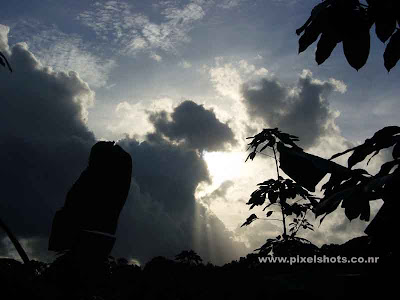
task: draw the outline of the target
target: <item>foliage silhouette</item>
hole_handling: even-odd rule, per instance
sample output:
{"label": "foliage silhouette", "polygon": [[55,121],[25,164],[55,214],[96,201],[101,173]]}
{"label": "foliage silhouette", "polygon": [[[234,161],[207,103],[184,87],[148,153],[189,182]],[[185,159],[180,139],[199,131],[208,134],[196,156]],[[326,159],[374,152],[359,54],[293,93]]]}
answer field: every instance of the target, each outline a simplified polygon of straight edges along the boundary
{"label": "foliage silhouette", "polygon": [[179,261],[179,262],[188,264],[193,265],[197,265],[202,263],[202,259],[197,253],[192,250],[185,250],[175,256],[175,260]]}
{"label": "foliage silhouette", "polygon": [[[400,126],[388,126],[376,132],[371,138],[367,139],[363,144],[334,155],[328,160],[306,153],[295,144],[290,148],[283,144],[293,144],[294,136],[290,141],[277,143],[277,150],[280,154],[280,168],[290,177],[296,180],[296,188],[291,192],[283,196],[284,201],[295,196],[294,191],[310,203],[302,209],[304,213],[310,208],[317,217],[322,215],[320,222],[329,214],[336,210],[340,204],[345,211],[345,215],[350,221],[357,218],[364,221],[370,221],[370,201],[382,199],[384,203],[377,215],[368,226],[365,231],[372,238],[374,242],[387,248],[388,253],[392,252],[395,214],[399,206],[395,199],[399,193],[400,172],[398,167],[400,163]],[[280,177],[278,181],[272,180],[263,183],[259,189],[253,193],[251,198],[247,204],[254,206],[263,204],[267,194],[270,202],[268,207],[276,202],[278,191],[270,187],[279,184],[284,180]],[[352,169],[356,164],[369,158],[366,164],[383,149],[393,147],[392,154],[393,160],[383,163],[378,174],[372,175],[362,168]],[[267,143],[260,151],[275,144],[272,132],[277,129],[264,129],[261,133],[257,134],[250,145],[253,151],[249,156],[253,160],[257,152],[257,147],[263,143]],[[313,196],[308,193],[307,189],[314,191],[316,186],[327,173],[331,175],[329,179],[321,188],[324,192],[323,198],[319,201]],[[352,153],[348,159],[348,168],[344,167],[330,160],[350,152]],[[247,225],[256,220],[257,216],[253,213],[242,226]],[[264,251],[277,242],[270,240],[260,250]],[[299,228],[298,218],[292,228]],[[300,223],[306,229],[309,223]],[[282,208],[283,217],[288,214]],[[285,135],[286,139],[291,136]],[[308,170],[306,175],[303,171]],[[276,160],[277,172],[278,164]],[[274,153],[276,158],[276,149]]]}
{"label": "foliage silhouette", "polygon": [[400,21],[400,2],[397,0],[367,0],[367,5],[361,3],[357,0],[326,0],[314,7],[309,18],[303,26],[296,30],[297,35],[302,34],[299,40],[299,53],[304,51],[320,37],[315,55],[315,59],[318,64],[322,64],[331,54],[338,43],[342,43],[344,54],[349,64],[357,70],[363,67],[367,61],[370,50],[370,29],[375,23],[375,32],[380,41],[384,43],[389,40],[384,53],[384,65],[388,72],[395,66],[400,58],[400,31],[399,27]]}
{"label": "foliage silhouette", "polygon": [[[247,138],[252,140],[249,144],[249,149],[252,149],[246,160],[255,158],[257,153],[261,152],[268,148],[273,151],[277,175],[277,180],[271,179],[258,184],[259,188],[251,194],[250,200],[246,203],[252,209],[256,206],[260,206],[264,205],[267,198],[269,202],[264,208],[263,211],[274,205],[279,206],[282,219],[268,219],[274,212],[273,210],[267,211],[265,220],[281,221],[283,230],[282,236],[279,236],[274,239],[268,239],[265,245],[256,250],[268,254],[271,249],[276,255],[279,251],[274,251],[282,245],[287,245],[295,243],[302,243],[304,239],[299,239],[296,236],[300,229],[313,230],[313,226],[306,217],[308,212],[319,203],[317,198],[311,194],[303,187],[290,179],[285,179],[280,176],[277,153],[285,144],[291,146],[292,151],[301,151],[301,148],[294,143],[299,140],[298,137],[282,132],[277,128],[273,129],[265,129],[261,132],[253,137]],[[256,214],[252,214],[247,219],[241,226],[241,227],[250,225],[255,220],[260,219]],[[289,225],[289,235],[287,232],[287,218],[293,216],[292,221]],[[258,147],[263,145],[259,151]]]}

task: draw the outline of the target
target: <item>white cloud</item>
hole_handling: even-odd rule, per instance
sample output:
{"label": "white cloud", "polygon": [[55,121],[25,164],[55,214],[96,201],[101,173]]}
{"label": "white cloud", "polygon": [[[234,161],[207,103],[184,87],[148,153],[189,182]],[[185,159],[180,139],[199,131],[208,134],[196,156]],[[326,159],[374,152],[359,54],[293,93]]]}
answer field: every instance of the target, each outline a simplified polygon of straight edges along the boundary
{"label": "white cloud", "polygon": [[223,0],[218,3],[219,8],[220,7],[226,9],[230,9],[238,6],[247,0]]}
{"label": "white cloud", "polygon": [[30,51],[40,60],[43,65],[52,67],[56,71],[63,71],[68,72],[72,70],[78,72],[81,78],[85,80],[91,87],[98,88],[106,85],[109,78],[109,74],[116,65],[114,59],[105,58],[98,54],[94,54],[89,44],[85,42],[77,35],[66,34],[62,32],[54,26],[50,27],[34,21],[30,20],[28,21],[20,21],[17,25],[13,27],[12,32],[22,40],[26,42],[29,46]]}
{"label": "white cloud", "polygon": [[114,135],[121,135],[126,134],[130,136],[135,136],[141,139],[143,139],[147,132],[148,132],[153,128],[152,124],[148,120],[146,110],[149,108],[141,102],[131,104],[126,101],[118,103],[115,109],[112,123],[107,126],[107,130],[111,131]]}
{"label": "white cloud", "polygon": [[[46,238],[49,232],[53,215],[65,199],[65,193],[74,181],[87,161],[86,155],[95,141],[94,134],[87,128],[88,108],[94,103],[94,93],[76,72],[55,72],[50,68],[43,66],[29,49],[27,43],[18,43],[5,53],[14,70],[12,74],[5,71],[0,73],[2,99],[0,113],[1,120],[0,137],[2,144],[0,151],[3,166],[0,172],[0,179],[3,187],[2,192],[4,196],[3,204],[7,213],[1,216],[5,223],[13,229],[14,233],[23,239],[29,253],[36,259],[39,252],[29,252],[34,249],[38,248],[46,254]],[[7,29],[0,32],[0,41],[7,41]],[[4,244],[2,241],[0,232],[0,244]],[[5,244],[5,252],[9,248]],[[8,44],[1,47],[7,48]]]}
{"label": "white cloud", "polygon": [[209,72],[211,80],[215,87],[218,93],[219,93],[223,96],[227,96],[235,100],[240,98],[240,87],[243,82],[242,78],[237,69],[233,65],[228,63],[222,66],[218,66],[214,68],[210,68]]}
{"label": "white cloud", "polygon": [[10,29],[9,27],[4,25],[0,24],[0,49],[4,50],[2,51],[7,51],[9,50],[8,41],[8,36]]}
{"label": "white cloud", "polygon": [[205,16],[205,12],[200,4],[196,1],[192,1],[182,7],[169,2],[160,4],[161,9],[160,14],[161,22],[155,22],[151,21],[148,16],[141,13],[136,13],[130,4],[124,2],[109,1],[104,4],[97,2],[93,5],[93,10],[87,11],[78,15],[77,19],[92,29],[100,39],[113,43],[122,54],[134,55],[139,51],[151,51],[160,50],[172,53],[177,53],[179,46],[190,41],[189,33],[195,22],[200,20]]}
{"label": "white cloud", "polygon": [[215,57],[215,66],[203,66],[204,70],[208,71],[211,80],[216,90],[220,95],[229,97],[236,100],[241,100],[241,87],[244,82],[256,80],[261,77],[272,76],[266,68],[262,67],[258,67],[244,59],[237,60],[227,59],[223,57]]}
{"label": "white cloud", "polygon": [[182,60],[178,65],[183,68],[186,69],[193,67],[191,66],[193,65],[189,62],[185,60]]}
{"label": "white cloud", "polygon": [[173,112],[174,107],[177,101],[166,97],[162,97],[149,102],[140,101],[132,104],[132,100],[120,101],[115,107],[112,118],[106,128],[109,131],[116,137],[122,137],[126,135],[133,137],[135,137],[140,140],[144,140],[147,133],[152,131],[154,128],[148,119],[148,112],[154,112],[165,111],[169,113]]}
{"label": "white cloud", "polygon": [[343,94],[346,93],[347,89],[347,85],[342,81],[332,78],[330,78],[329,81],[334,87],[336,89],[334,90]]}
{"label": "white cloud", "polygon": [[150,54],[150,58],[151,58],[156,61],[159,62],[163,61],[162,60],[162,57],[159,55],[153,52],[151,53]]}

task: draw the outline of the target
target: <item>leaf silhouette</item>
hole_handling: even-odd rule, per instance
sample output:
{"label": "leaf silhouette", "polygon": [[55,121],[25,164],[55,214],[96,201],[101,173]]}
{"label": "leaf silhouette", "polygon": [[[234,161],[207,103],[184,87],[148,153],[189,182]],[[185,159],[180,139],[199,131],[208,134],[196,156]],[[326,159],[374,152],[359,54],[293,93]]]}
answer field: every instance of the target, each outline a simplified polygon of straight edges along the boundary
{"label": "leaf silhouette", "polygon": [[[349,188],[342,191],[335,193],[332,195],[322,200],[321,201],[314,209],[314,213],[315,213],[317,217],[323,214],[327,215],[336,210],[336,209],[342,201],[343,200],[352,195],[354,191],[354,188]],[[322,219],[321,222],[322,224]]]}
{"label": "leaf silhouette", "polygon": [[335,37],[327,33],[323,33],[321,36],[320,40],[318,41],[317,48],[315,55],[315,59],[318,64],[319,65],[323,63],[329,57],[336,46],[337,45],[337,41]]}
{"label": "leaf silhouette", "polygon": [[384,65],[388,72],[396,65],[400,58],[400,30],[397,30],[391,37],[389,42],[386,47],[384,54]]}
{"label": "leaf silhouette", "polygon": [[[289,148],[278,142],[278,150],[280,154],[280,168],[289,176],[299,184],[309,191],[315,191],[315,187],[327,173],[348,173],[349,171],[345,167],[330,161],[294,148]],[[303,170],[307,170],[307,176],[304,176]]]}
{"label": "leaf silhouette", "polygon": [[266,217],[270,217],[272,215],[273,211],[268,211],[266,215]]}
{"label": "leaf silhouette", "polygon": [[396,16],[395,12],[397,11],[399,7],[395,7],[395,1],[390,0],[388,1],[369,1],[369,11],[372,18],[375,22],[376,32],[378,38],[384,43],[386,42],[388,38],[392,35],[396,27]]}
{"label": "leaf silhouette", "polygon": [[392,152],[392,156],[395,160],[396,159],[400,158],[400,142],[397,142],[393,148]]}
{"label": "leaf silhouette", "polygon": [[300,37],[299,42],[299,50],[298,52],[299,54],[304,51],[313,43],[317,40],[319,36],[322,32],[325,27],[326,23],[326,13],[322,12],[317,15],[309,26],[304,30],[304,34]]}
{"label": "leaf silhouette", "polygon": [[362,214],[360,213],[364,210],[363,218],[364,216],[370,214],[365,212],[365,210],[367,206],[369,210],[369,206],[370,205],[366,206],[366,203],[368,203],[368,200],[364,198],[364,196],[358,186],[356,186],[353,190],[353,192],[350,197],[345,197],[347,198],[343,199],[342,206],[345,210],[345,214],[347,218],[351,221],[357,218]]}
{"label": "leaf silhouette", "polygon": [[349,64],[358,71],[358,70],[364,66],[367,61],[369,55],[370,49],[370,37],[369,28],[362,28],[359,32],[354,32],[346,37],[343,41],[343,50],[346,58]]}
{"label": "leaf silhouette", "polygon": [[241,227],[250,225],[254,220],[258,219],[258,217],[254,214],[253,214],[249,216],[246,220],[241,226]]}
{"label": "leaf silhouette", "polygon": [[320,14],[324,12],[329,5],[331,4],[332,0],[327,0],[320,3],[318,4],[312,9],[310,17],[307,20],[304,25],[299,28],[296,30],[296,34],[299,35],[309,27],[312,22],[318,18]]}
{"label": "leaf silhouette", "polygon": [[245,163],[246,161],[247,163],[248,158],[249,159],[253,160],[255,158],[256,154],[255,150],[254,152],[251,152],[246,159]]}
{"label": "leaf silhouette", "polygon": [[365,221],[369,221],[370,219],[370,206],[369,201],[365,201],[365,203],[361,208],[360,220]]}
{"label": "leaf silhouette", "polygon": [[395,160],[393,161],[387,162],[382,165],[379,172],[378,171],[377,177],[382,176],[388,175],[393,168],[394,167],[400,164],[400,162],[399,160]]}
{"label": "leaf silhouette", "polygon": [[362,161],[369,155],[374,151],[374,148],[370,146],[363,146],[365,147],[360,147],[356,148],[352,154],[348,159],[348,167],[350,170],[353,166]]}
{"label": "leaf silhouette", "polygon": [[271,203],[276,203],[277,199],[278,199],[279,193],[274,191],[269,191],[268,194],[268,198]]}
{"label": "leaf silhouette", "polygon": [[372,138],[366,139],[363,144],[332,156],[331,160],[349,152],[354,151],[352,155],[348,158],[348,167],[351,168],[357,163],[362,161],[369,155],[375,151],[375,156],[382,149],[387,148],[392,146],[399,140],[398,136],[394,136],[400,132],[400,127],[396,126],[387,126],[380,130],[375,133]]}
{"label": "leaf silhouette", "polygon": [[396,28],[396,18],[389,10],[389,15],[382,13],[378,16],[375,22],[376,30],[376,34],[380,40],[384,43],[389,39],[395,30]]}

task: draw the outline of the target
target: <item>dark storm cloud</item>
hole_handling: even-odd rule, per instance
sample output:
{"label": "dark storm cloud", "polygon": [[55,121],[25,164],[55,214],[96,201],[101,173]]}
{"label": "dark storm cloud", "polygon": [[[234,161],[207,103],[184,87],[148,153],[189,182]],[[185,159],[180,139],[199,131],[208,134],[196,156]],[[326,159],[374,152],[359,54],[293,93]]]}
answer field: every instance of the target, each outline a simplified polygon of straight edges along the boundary
{"label": "dark storm cloud", "polygon": [[84,121],[86,117],[86,106],[93,101],[93,93],[76,73],[57,73],[47,68],[43,68],[26,46],[26,44],[17,44],[9,50],[6,36],[7,30],[0,30],[1,50],[6,55],[15,72],[11,73],[2,68],[0,74],[0,103],[1,107],[0,116],[2,123],[0,130],[0,158],[2,165],[0,169],[0,180],[2,187],[2,197],[0,205],[2,218],[19,237],[28,238],[48,235],[55,210],[63,205],[65,194],[87,162],[87,153],[95,141],[93,133],[88,130]]}
{"label": "dark storm cloud", "polygon": [[152,143],[146,142],[140,143],[132,139],[126,139],[119,142],[123,148],[131,154],[134,166],[133,171],[133,177],[140,187],[142,193],[147,194],[154,199],[161,203],[164,209],[171,214],[184,212],[193,209],[194,195],[195,190],[198,184],[203,181],[209,181],[207,166],[205,162],[195,151],[179,146],[175,146],[166,142],[158,143]]}
{"label": "dark storm cloud", "polygon": [[[0,157],[2,164],[0,171],[0,181],[2,185],[2,198],[0,204],[1,217],[21,241],[31,258],[44,259],[52,256],[47,250],[47,241],[54,213],[63,206],[66,193],[87,165],[90,149],[96,141],[94,134],[87,128],[85,121],[87,114],[86,108],[93,100],[94,94],[75,72],[59,73],[42,66],[23,43],[8,49],[4,28],[0,28],[0,51],[6,54],[14,70],[11,74],[1,68],[0,73],[0,116],[2,123],[0,130]],[[141,143],[128,138],[119,143],[131,154],[133,161],[133,179],[127,203],[122,212],[117,233],[118,237],[114,252],[119,256],[138,258],[144,262],[157,255],[173,256],[185,249],[195,249],[206,261],[211,260],[215,263],[222,263],[238,257],[245,252],[243,244],[233,241],[233,234],[226,229],[223,223],[204,206],[197,203],[194,195],[198,184],[209,180],[206,164],[196,151],[187,147],[187,142],[178,146],[170,143],[164,138],[158,138],[156,133],[150,141]],[[229,127],[217,121],[213,113],[190,103],[177,110],[173,116],[179,126],[171,127],[174,134],[194,143],[206,143],[208,148],[223,147],[215,139],[209,144],[200,137],[194,137],[196,132],[188,131],[183,133],[176,128],[182,125],[190,125],[180,113],[193,111],[193,116],[200,116],[200,120],[210,122],[218,132],[217,137],[225,141],[233,141]],[[14,255],[15,250],[3,233],[0,233],[0,255]]]}
{"label": "dark storm cloud", "polygon": [[230,180],[226,180],[216,189],[208,195],[205,197],[204,197],[201,199],[205,204],[210,205],[211,203],[212,202],[217,199],[221,199],[225,201],[227,201],[226,196],[229,189],[233,186],[234,186],[234,182]]}
{"label": "dark storm cloud", "polygon": [[213,110],[204,109],[203,105],[199,105],[192,101],[185,101],[178,105],[170,115],[164,111],[154,113],[150,113],[149,119],[154,126],[157,134],[161,134],[171,140],[177,142],[184,141],[187,147],[194,149],[212,151],[224,150],[227,144],[234,145],[236,142],[234,138],[234,134],[230,127],[218,120]]}
{"label": "dark storm cloud", "polygon": [[308,72],[304,72],[298,81],[295,87],[289,87],[282,84],[275,79],[262,79],[257,86],[250,86],[246,83],[242,88],[242,93],[246,107],[250,116],[260,118],[271,127],[277,127],[285,132],[296,135],[300,138],[299,144],[306,148],[311,146],[317,142],[319,137],[323,136],[330,133],[332,128],[328,126],[329,122],[335,118],[334,114],[330,111],[327,98],[335,89],[339,89],[344,87],[337,87],[338,82],[333,80],[324,82],[313,80],[312,75]]}
{"label": "dark storm cloud", "polygon": [[204,161],[195,150],[187,148],[181,145],[174,145],[165,141],[139,143],[135,140],[127,138],[118,143],[131,154],[133,161],[133,182],[127,203],[121,215],[118,233],[118,241],[115,251],[117,255],[138,258],[142,263],[157,255],[173,256],[185,249],[193,249],[201,255],[204,260],[221,264],[237,258],[245,253],[244,245],[233,240],[233,234],[227,230],[224,224],[204,206],[196,201],[195,196],[196,187],[200,182],[209,181],[207,167]]}

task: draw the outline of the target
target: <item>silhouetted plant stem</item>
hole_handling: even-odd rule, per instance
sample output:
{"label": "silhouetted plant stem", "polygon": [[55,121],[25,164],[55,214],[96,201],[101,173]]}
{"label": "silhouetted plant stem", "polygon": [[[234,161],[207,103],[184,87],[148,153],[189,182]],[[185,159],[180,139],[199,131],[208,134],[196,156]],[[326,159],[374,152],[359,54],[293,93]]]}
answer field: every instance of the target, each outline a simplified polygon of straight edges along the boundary
{"label": "silhouetted plant stem", "polygon": [[275,147],[272,147],[274,155],[275,162],[276,166],[276,168],[278,179],[279,181],[279,176],[280,178],[278,163],[276,153]]}
{"label": "silhouetted plant stem", "polygon": [[[280,205],[281,207],[282,218],[283,228],[283,238],[286,239],[287,237],[286,222],[285,218],[286,218],[282,205]],[[280,180],[279,168],[277,158],[275,147],[274,145],[272,148],[274,155],[278,180]]]}
{"label": "silhouetted plant stem", "polygon": [[259,218],[259,217],[257,218],[261,220],[274,221],[278,221],[282,222],[284,220],[280,219],[276,219],[264,218]]}
{"label": "silhouetted plant stem", "polygon": [[15,236],[4,222],[0,219],[0,226],[6,233],[13,244],[24,263],[24,264],[29,265],[30,261],[26,253],[19,242]]}

